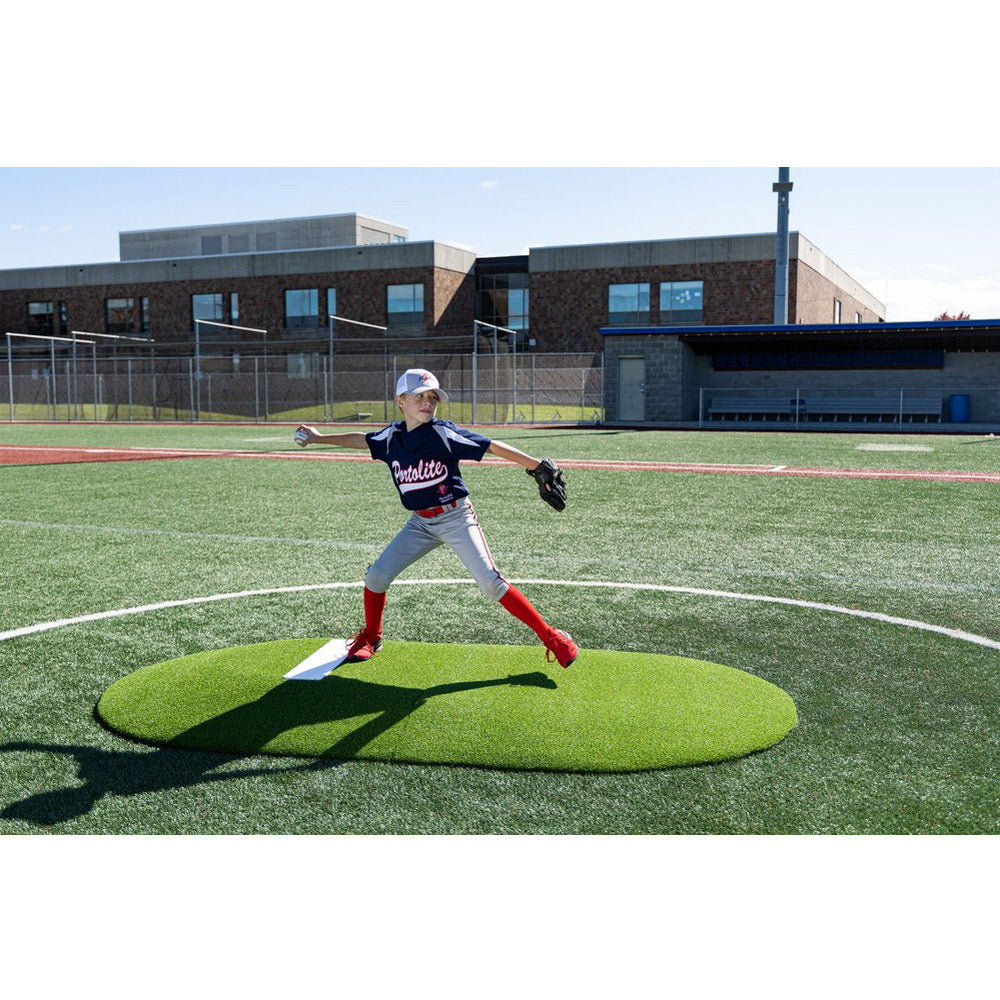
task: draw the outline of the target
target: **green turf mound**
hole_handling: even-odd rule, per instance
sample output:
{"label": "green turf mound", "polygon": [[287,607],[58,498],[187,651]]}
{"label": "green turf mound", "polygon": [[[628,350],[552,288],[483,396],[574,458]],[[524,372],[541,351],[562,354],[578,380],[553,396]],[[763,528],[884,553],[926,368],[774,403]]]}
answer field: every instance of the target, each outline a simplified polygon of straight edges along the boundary
{"label": "green turf mound", "polygon": [[328,640],[313,638],[280,641],[204,652],[146,667],[117,680],[99,699],[97,714],[112,729],[142,741],[164,746],[242,754],[265,754],[477,765],[500,768],[611,772],[652,769],[730,759],[771,746],[784,738],[797,722],[795,705],[783,690],[744,671],[712,663],[667,656],[587,649],[568,670],[546,663],[541,647],[432,644],[388,641],[368,664],[345,664],[319,682],[284,680],[282,675]]}

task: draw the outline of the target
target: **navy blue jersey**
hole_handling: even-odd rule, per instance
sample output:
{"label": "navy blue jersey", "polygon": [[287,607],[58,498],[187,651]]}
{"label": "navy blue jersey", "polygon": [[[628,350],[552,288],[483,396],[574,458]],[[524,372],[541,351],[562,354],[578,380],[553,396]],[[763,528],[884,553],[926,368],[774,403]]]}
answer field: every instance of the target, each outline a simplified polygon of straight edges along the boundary
{"label": "navy blue jersey", "polygon": [[397,421],[380,430],[364,435],[372,458],[386,463],[391,472],[403,506],[409,510],[427,509],[468,497],[469,492],[459,472],[459,462],[463,460],[480,461],[492,443],[490,439],[473,431],[456,426],[453,422],[435,418],[411,431],[407,431],[405,421]]}

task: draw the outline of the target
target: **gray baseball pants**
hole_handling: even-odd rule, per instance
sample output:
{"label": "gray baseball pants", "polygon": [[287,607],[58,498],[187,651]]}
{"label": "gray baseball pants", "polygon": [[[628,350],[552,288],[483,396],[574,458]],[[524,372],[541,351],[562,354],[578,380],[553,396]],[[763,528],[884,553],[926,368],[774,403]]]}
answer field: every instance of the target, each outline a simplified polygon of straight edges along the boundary
{"label": "gray baseball pants", "polygon": [[508,585],[495,566],[471,502],[464,497],[455,508],[430,518],[424,518],[414,513],[377,559],[368,568],[365,580],[366,588],[377,593],[384,593],[395,578],[409,566],[438,546],[446,545],[458,556],[486,598],[498,602],[507,591]]}

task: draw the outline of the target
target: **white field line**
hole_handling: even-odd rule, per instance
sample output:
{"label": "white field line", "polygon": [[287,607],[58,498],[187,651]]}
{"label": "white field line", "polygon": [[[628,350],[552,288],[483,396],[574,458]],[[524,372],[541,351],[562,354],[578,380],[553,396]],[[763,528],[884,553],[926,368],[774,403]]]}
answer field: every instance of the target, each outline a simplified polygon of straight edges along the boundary
{"label": "white field line", "polygon": [[[667,585],[594,581],[518,579],[510,581],[517,585],[542,585],[673,593],[724,599],[769,603],[844,615],[930,632],[1000,651],[1000,641],[963,631],[920,621],[834,605],[788,598]],[[363,587],[363,580],[262,589],[204,596],[101,612],[26,626],[0,633],[0,641],[21,637],[68,626],[184,606],[278,594],[300,593],[321,590],[358,589]],[[470,579],[433,579],[397,580],[392,586],[474,585]]]}
{"label": "white field line", "polygon": [[[256,536],[120,526],[25,520],[0,518],[0,527],[7,526],[46,530],[90,532],[107,534],[161,537],[182,539],[271,544],[326,548],[350,551],[368,551],[371,545],[361,542],[276,536]],[[772,570],[756,574],[788,580],[820,580],[837,583],[855,584],[878,582],[887,586],[964,592],[994,592],[1000,588],[986,584],[968,583],[950,583],[922,580],[846,576],[841,574],[800,572]],[[697,570],[715,573],[730,573],[735,570],[733,566],[703,565],[684,563],[661,563],[660,567],[685,572]],[[571,562],[554,557],[552,563]]]}
{"label": "white field line", "polygon": [[[813,478],[899,480],[1000,484],[1000,473],[966,472],[927,470],[854,469],[794,466],[711,463],[674,463],[645,461],[564,459],[558,462],[565,469],[609,471],[636,471],[694,473],[735,473]],[[28,450],[77,451],[81,453],[111,453],[140,456],[157,455],[192,458],[244,458],[299,461],[374,462],[368,454],[358,453],[299,451],[278,452],[225,449],[185,449],[158,447],[76,448],[68,446],[3,445],[4,450]],[[483,458],[481,465],[508,465],[507,461],[497,458]]]}
{"label": "white field line", "polygon": [[265,536],[251,536],[235,534],[199,532],[191,532],[172,529],[156,529],[101,525],[54,523],[28,520],[0,519],[0,526],[20,527],[91,532],[120,535],[162,536],[172,538],[187,538],[201,540],[216,540],[237,542],[270,543],[354,550],[366,549],[370,547],[363,543],[331,540]]}

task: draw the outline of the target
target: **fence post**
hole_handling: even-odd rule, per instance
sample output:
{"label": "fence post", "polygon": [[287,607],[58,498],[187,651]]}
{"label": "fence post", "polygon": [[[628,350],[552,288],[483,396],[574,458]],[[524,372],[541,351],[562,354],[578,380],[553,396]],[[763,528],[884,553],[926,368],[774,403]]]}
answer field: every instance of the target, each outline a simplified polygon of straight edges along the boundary
{"label": "fence post", "polygon": [[13,377],[11,346],[10,337],[7,338],[8,348],[8,371],[9,393],[9,405],[10,409],[9,416],[10,422],[14,422],[14,400]]}
{"label": "fence post", "polygon": [[[395,409],[391,407],[389,402],[390,394],[390,386],[388,370],[388,353],[387,342],[383,341],[383,370],[384,380],[383,403],[383,410],[385,422],[388,424],[391,418],[389,414],[395,415]],[[393,391],[395,383],[391,383]]]}
{"label": "fence post", "polygon": [[531,422],[535,423],[536,384],[536,374],[535,355],[533,351],[531,354],[530,377],[531,418]]}
{"label": "fence post", "polygon": [[255,421],[259,423],[260,415],[259,377],[259,359],[256,355],[254,358],[254,384],[255,406]]}
{"label": "fence post", "polygon": [[56,394],[57,385],[56,378],[55,347],[55,342],[50,340],[50,364],[49,393],[52,398],[52,419],[57,421]]}
{"label": "fence post", "polygon": [[517,423],[517,334],[515,333],[510,336],[513,354],[512,359],[512,393],[511,418],[509,422],[513,423]]}
{"label": "fence post", "polygon": [[478,327],[473,320],[472,335],[472,351],[471,374],[472,401],[471,418],[471,423],[475,426],[477,413],[477,399],[478,387],[477,383],[478,371]]}
{"label": "fence post", "polygon": [[329,384],[328,380],[330,377],[329,373],[330,369],[329,362],[329,357],[323,356],[322,361],[323,395],[324,399],[324,423],[332,422],[329,415]]}
{"label": "fence post", "polygon": [[132,376],[132,360],[130,357],[127,361],[127,373],[128,395],[128,421],[131,423],[133,419],[132,407],[133,401]]}
{"label": "fence post", "polygon": [[605,354],[603,349],[601,353],[600,376],[601,405],[600,407],[601,421],[603,424],[606,420],[605,397],[606,399],[605,386]]}
{"label": "fence post", "polygon": [[189,358],[189,382],[190,404],[190,418],[191,422],[195,422],[196,418],[195,403],[195,397],[194,362],[193,358]]}

